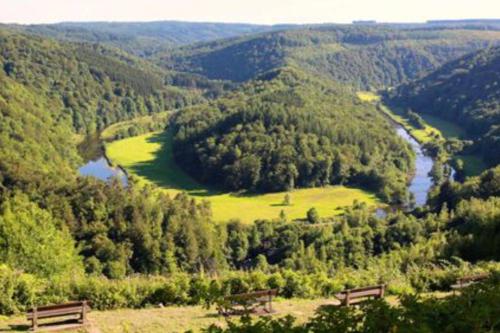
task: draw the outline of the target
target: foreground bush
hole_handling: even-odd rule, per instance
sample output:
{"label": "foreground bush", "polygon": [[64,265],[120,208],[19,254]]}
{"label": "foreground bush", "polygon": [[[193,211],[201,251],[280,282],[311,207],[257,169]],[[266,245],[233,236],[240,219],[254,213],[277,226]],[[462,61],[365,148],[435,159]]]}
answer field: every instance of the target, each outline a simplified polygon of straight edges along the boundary
{"label": "foreground bush", "polygon": [[358,308],[327,306],[321,307],[309,322],[302,324],[296,324],[294,318],[290,316],[278,319],[264,318],[255,321],[247,317],[242,319],[240,323],[230,322],[226,329],[215,326],[208,327],[204,332],[209,333],[231,333],[246,332],[259,333],[286,332],[303,333],[307,332],[316,333],[343,333],[347,332],[358,333],[407,333],[454,332],[458,333],[473,332],[500,332],[500,282],[499,278],[494,278],[488,283],[471,287],[458,296],[453,296],[443,299],[432,298],[424,299],[414,296],[401,297],[401,306],[392,306],[384,300],[369,301]]}
{"label": "foreground bush", "polygon": [[[392,294],[403,295],[418,291],[428,291],[433,285],[446,289],[459,276],[470,274],[472,270],[466,270],[462,267],[420,267],[417,274],[408,269],[407,275],[392,273],[381,265],[378,270],[348,270],[338,271],[334,276],[328,276],[324,273],[310,274],[287,270],[265,273],[261,271],[245,272],[228,272],[215,277],[179,273],[168,276],[139,276],[115,280],[99,276],[91,276],[61,277],[50,280],[13,270],[4,265],[0,265],[0,314],[10,314],[22,312],[34,305],[40,305],[64,302],[70,300],[89,300],[93,308],[99,310],[108,310],[122,308],[139,308],[162,305],[188,305],[201,304],[210,307],[226,295],[264,289],[278,289],[280,297],[296,298],[332,297],[335,293],[346,288],[359,287],[384,282],[389,284],[388,292]],[[476,267],[474,272],[479,272],[499,270],[496,264],[484,264],[482,268]]]}

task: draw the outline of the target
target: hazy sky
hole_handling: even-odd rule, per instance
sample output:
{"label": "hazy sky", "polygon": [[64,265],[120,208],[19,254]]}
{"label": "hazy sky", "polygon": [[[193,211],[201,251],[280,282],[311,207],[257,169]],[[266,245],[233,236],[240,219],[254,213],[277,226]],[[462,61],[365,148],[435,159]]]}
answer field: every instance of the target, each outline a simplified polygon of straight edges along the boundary
{"label": "hazy sky", "polygon": [[341,23],[364,19],[373,19],[386,22],[409,22],[424,21],[428,19],[493,18],[500,18],[500,0],[250,0],[86,0],[0,0],[0,23],[44,23],[66,21],[136,21],[169,20],[234,22],[242,22],[272,24],[277,23],[315,23],[336,22]]}

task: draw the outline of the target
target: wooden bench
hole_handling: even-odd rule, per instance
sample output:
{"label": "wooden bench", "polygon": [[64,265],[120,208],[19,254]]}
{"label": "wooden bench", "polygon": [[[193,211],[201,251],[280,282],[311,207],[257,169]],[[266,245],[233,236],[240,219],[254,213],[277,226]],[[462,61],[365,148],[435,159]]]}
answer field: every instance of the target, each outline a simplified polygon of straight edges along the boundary
{"label": "wooden bench", "polygon": [[222,301],[218,305],[218,313],[225,316],[253,313],[257,313],[261,310],[266,313],[273,313],[272,300],[277,294],[277,289],[270,289],[272,290],[267,290],[236,294],[224,297]]}
{"label": "wooden bench", "polygon": [[386,285],[378,285],[376,286],[372,286],[354,289],[350,289],[340,292],[334,296],[341,302],[340,305],[343,306],[347,306],[359,303],[365,300],[370,298],[379,299],[384,297]]}
{"label": "wooden bench", "polygon": [[27,312],[27,319],[31,321],[32,325],[31,330],[37,330],[39,326],[39,320],[44,319],[60,317],[64,317],[78,315],[78,321],[81,325],[85,325],[87,322],[87,312],[91,311],[87,302],[88,301],[76,301],[63,304],[55,305],[42,306],[33,308]]}
{"label": "wooden bench", "polygon": [[483,281],[489,278],[489,274],[485,273],[484,274],[480,274],[465,276],[457,279],[457,280],[455,284],[451,285],[451,288],[454,290],[462,289],[471,285],[478,282]]}

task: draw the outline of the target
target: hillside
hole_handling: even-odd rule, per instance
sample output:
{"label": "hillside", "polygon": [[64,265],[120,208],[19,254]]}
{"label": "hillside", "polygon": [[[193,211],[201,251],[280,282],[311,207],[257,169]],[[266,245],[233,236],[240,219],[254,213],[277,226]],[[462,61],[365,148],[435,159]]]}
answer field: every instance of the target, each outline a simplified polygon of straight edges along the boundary
{"label": "hillside", "polygon": [[249,80],[271,69],[288,64],[294,64],[317,75],[324,75],[332,79],[352,85],[361,90],[394,86],[417,77],[465,54],[500,42],[500,31],[447,29],[405,28],[380,25],[370,26],[326,25],[297,28],[292,30],[276,31],[185,47],[167,52],[159,52],[152,57],[160,64],[167,68],[198,73],[211,78],[239,81]]}
{"label": "hillside", "polygon": [[397,202],[406,200],[406,177],[412,167],[412,151],[396,134],[390,123],[377,112],[373,106],[361,103],[350,90],[340,85],[317,79],[291,67],[273,72],[245,85],[235,93],[206,105],[194,107],[178,114],[175,119],[174,155],[177,162],[194,177],[202,182],[232,190],[279,191],[333,184],[348,184],[361,186],[379,193],[385,200]]}
{"label": "hillside", "polygon": [[65,40],[96,43],[102,43],[120,48],[135,55],[146,56],[154,52],[171,48],[177,46],[233,37],[276,29],[276,27],[262,25],[242,24],[208,23],[201,23],[174,21],[159,21],[155,22],[68,22],[56,24],[15,26],[28,32]]}
{"label": "hillside", "polygon": [[153,65],[118,50],[97,45],[60,42],[50,39],[20,33],[7,29],[0,29],[0,68],[12,80],[21,84],[37,94],[55,98],[62,102],[62,106],[48,111],[54,116],[64,117],[70,121],[74,129],[79,133],[88,133],[100,130],[118,121],[180,107],[204,100],[202,95],[208,91],[220,88],[223,84],[209,86],[206,79],[199,79],[195,76],[175,73],[169,73]]}
{"label": "hillside", "polygon": [[470,54],[447,64],[436,71],[421,79],[399,88],[392,94],[391,101],[422,114],[429,114],[445,119],[458,125],[467,131],[468,137],[474,140],[477,145],[477,150],[481,150],[486,159],[492,167],[500,162],[500,47],[494,47]]}

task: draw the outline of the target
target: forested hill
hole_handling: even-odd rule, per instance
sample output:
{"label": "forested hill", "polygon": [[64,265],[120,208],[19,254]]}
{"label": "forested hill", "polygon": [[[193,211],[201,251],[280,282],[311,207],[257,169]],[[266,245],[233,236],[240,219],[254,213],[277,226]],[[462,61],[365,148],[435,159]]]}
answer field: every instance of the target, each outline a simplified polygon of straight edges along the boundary
{"label": "forested hill", "polygon": [[500,43],[500,31],[494,31],[467,29],[430,29],[420,28],[406,29],[381,25],[367,26],[355,26],[326,25],[298,28],[286,31],[277,31],[184,47],[176,51],[160,52],[154,56],[159,63],[167,68],[193,72],[205,75],[212,78],[240,81],[251,79],[271,69],[288,64],[294,64],[317,75],[325,75],[332,79],[353,85],[358,89],[379,88],[397,85],[407,80],[414,79],[425,73],[436,69],[441,65],[475,50]]}
{"label": "forested hill", "polygon": [[203,23],[168,21],[158,21],[156,22],[71,22],[55,24],[20,26],[16,27],[31,33],[35,33],[60,39],[75,41],[97,42],[115,46],[134,54],[142,56],[146,56],[152,53],[177,46],[238,36],[277,29],[277,27],[263,25],[212,23]]}
{"label": "forested hill", "polygon": [[399,88],[393,94],[392,101],[412,109],[417,112],[431,114],[445,119],[455,123],[466,130],[472,138],[480,142],[486,159],[494,165],[500,163],[500,47],[494,47],[470,54],[449,63],[422,79]]}
{"label": "forested hill", "polygon": [[326,80],[320,80],[294,68],[287,67],[269,73],[245,85],[235,93],[202,106],[196,106],[178,114],[175,120],[175,137],[174,154],[179,164],[200,181],[234,190],[280,191],[301,187],[323,186],[329,184],[347,184],[358,185],[376,191],[386,200],[400,202],[406,200],[406,178],[411,168],[412,150],[398,137],[390,124],[371,106],[359,102],[349,89]]}
{"label": "forested hill", "polygon": [[59,42],[55,40],[16,32],[9,29],[0,29],[0,70],[13,81],[23,85],[27,89],[39,96],[58,100],[61,105],[56,108],[50,108],[43,110],[55,117],[67,119],[78,133],[85,133],[97,131],[115,122],[138,116],[181,107],[202,100],[202,94],[210,90],[216,91],[218,83],[211,86],[207,80],[190,75],[168,72],[120,50],[94,44]]}

